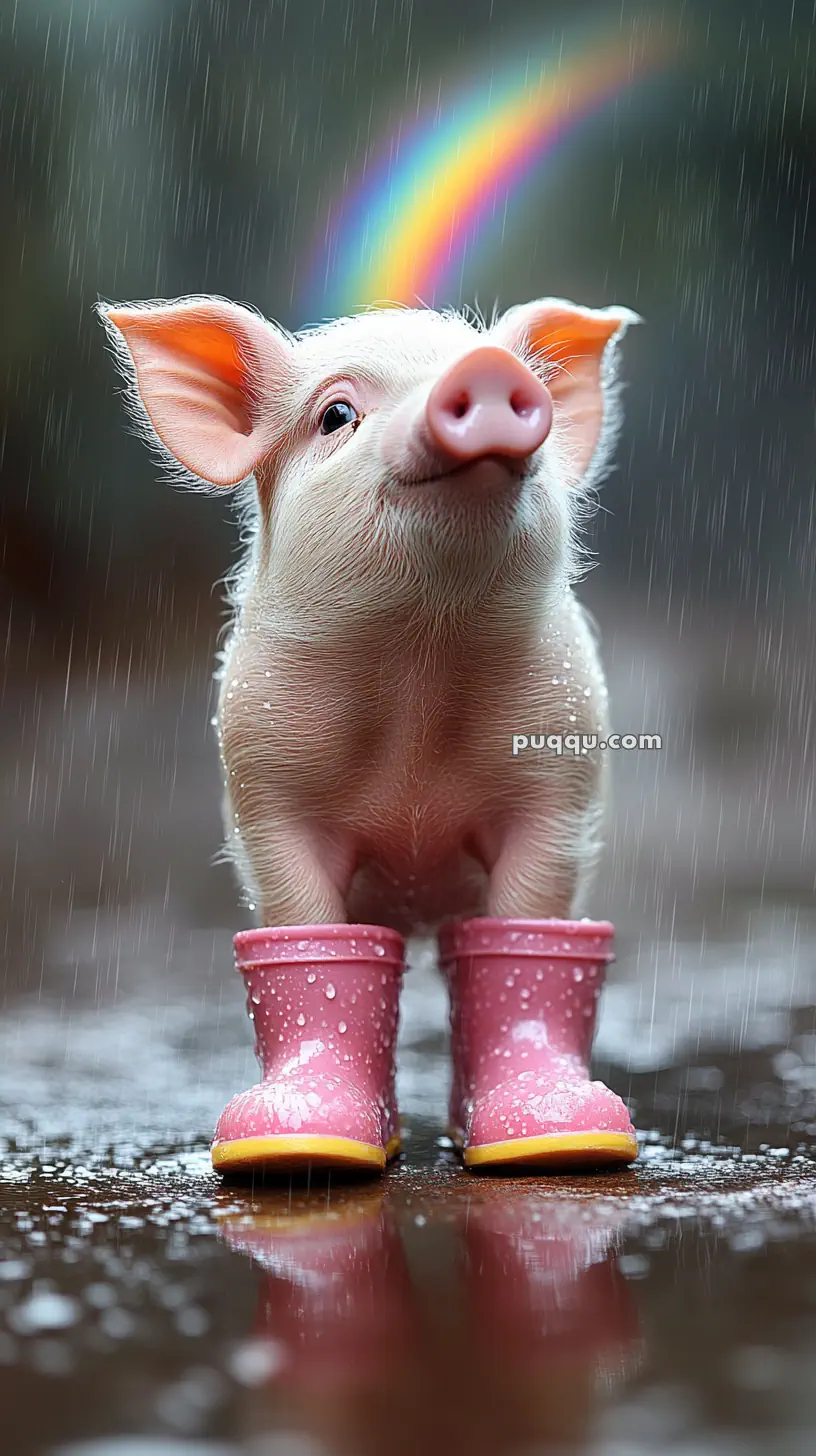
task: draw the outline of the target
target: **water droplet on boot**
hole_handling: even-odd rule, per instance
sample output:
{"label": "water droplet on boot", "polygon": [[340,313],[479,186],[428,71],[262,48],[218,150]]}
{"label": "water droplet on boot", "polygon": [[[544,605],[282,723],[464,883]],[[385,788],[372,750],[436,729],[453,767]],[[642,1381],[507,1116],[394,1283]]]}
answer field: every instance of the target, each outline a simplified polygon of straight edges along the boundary
{"label": "water droplet on boot", "polygon": [[336,997],[336,990],[333,984],[329,983],[326,987],[325,991],[325,995],[327,999],[332,1000]]}

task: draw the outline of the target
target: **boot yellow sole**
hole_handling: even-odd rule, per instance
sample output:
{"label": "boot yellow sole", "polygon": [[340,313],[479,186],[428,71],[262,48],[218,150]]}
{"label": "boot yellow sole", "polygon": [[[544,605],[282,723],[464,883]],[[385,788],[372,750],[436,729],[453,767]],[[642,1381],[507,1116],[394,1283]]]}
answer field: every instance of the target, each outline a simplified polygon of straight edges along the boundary
{"label": "boot yellow sole", "polygon": [[211,1153],[213,1168],[220,1172],[272,1168],[280,1171],[303,1169],[309,1166],[329,1168],[333,1167],[381,1169],[399,1152],[400,1138],[394,1138],[385,1149],[349,1138],[307,1134],[244,1138],[214,1144]]}
{"label": "boot yellow sole", "polygon": [[501,1165],[540,1166],[555,1170],[619,1165],[633,1162],[638,1157],[638,1145],[635,1137],[622,1133],[605,1133],[599,1132],[548,1135],[504,1140],[476,1147],[464,1148],[462,1155],[465,1165],[470,1168]]}

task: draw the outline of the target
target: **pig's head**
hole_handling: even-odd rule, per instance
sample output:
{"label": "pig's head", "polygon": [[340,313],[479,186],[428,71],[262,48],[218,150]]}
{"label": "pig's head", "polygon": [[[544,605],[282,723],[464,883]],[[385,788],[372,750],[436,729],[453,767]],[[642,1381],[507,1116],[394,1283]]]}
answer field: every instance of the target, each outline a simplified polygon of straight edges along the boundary
{"label": "pig's head", "polygon": [[246,308],[214,297],[99,308],[128,382],[135,420],[177,480],[206,488],[257,487],[259,533],[254,578],[263,580],[269,607],[306,613],[305,595],[315,616],[334,618],[344,603],[352,610],[375,601],[390,611],[408,596],[428,590],[442,608],[446,594],[459,600],[504,576],[514,589],[564,583],[576,567],[576,525],[610,454],[618,418],[614,394],[616,344],[636,315],[624,308],[590,309],[552,298],[515,307],[488,327],[449,311],[377,309],[293,336]]}

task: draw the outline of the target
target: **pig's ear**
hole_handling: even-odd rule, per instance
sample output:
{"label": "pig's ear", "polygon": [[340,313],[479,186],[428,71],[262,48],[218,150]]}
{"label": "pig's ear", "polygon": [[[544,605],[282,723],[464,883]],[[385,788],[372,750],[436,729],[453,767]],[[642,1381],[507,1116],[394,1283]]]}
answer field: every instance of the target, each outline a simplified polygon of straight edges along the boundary
{"label": "pig's ear", "polygon": [[617,345],[629,325],[641,321],[638,315],[622,306],[597,309],[584,308],[565,300],[549,298],[535,301],[509,310],[496,325],[495,335],[500,342],[524,355],[533,368],[543,374],[555,404],[554,419],[556,438],[561,439],[570,485],[594,481],[605,466],[615,442],[619,417],[616,395]]}
{"label": "pig's ear", "polygon": [[148,425],[147,436],[155,444],[155,437],[185,470],[207,484],[224,487],[235,486],[252,474],[276,440],[268,405],[293,367],[293,348],[286,335],[247,308],[215,298],[187,298],[171,302],[119,306],[96,305],[131,393],[131,403],[139,426]]}

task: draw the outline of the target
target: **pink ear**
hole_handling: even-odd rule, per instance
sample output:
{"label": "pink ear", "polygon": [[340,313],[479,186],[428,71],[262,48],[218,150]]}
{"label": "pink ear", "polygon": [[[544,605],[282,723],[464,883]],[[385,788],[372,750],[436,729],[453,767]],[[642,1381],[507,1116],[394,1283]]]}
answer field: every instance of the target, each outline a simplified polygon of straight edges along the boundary
{"label": "pink ear", "polygon": [[204,481],[221,486],[234,486],[251,474],[274,442],[259,407],[264,393],[282,384],[292,369],[292,349],[282,334],[250,310],[215,299],[190,298],[171,303],[98,308],[112,332],[120,357],[126,349],[125,366],[132,364],[140,401],[159,440],[186,469]]}
{"label": "pink ear", "polygon": [[585,477],[591,464],[603,465],[605,452],[598,447],[605,443],[610,422],[614,425],[614,412],[608,392],[614,381],[613,341],[617,342],[630,324],[641,321],[633,311],[619,307],[594,310],[553,298],[538,300],[509,310],[496,325],[495,334],[509,347],[527,353],[530,362],[543,367],[555,407],[555,426],[563,435],[570,485]]}

